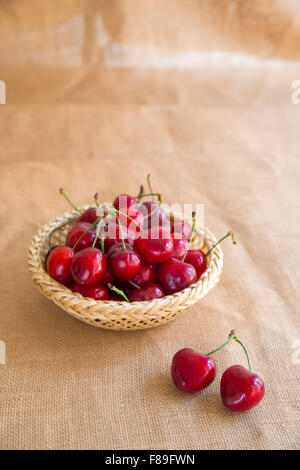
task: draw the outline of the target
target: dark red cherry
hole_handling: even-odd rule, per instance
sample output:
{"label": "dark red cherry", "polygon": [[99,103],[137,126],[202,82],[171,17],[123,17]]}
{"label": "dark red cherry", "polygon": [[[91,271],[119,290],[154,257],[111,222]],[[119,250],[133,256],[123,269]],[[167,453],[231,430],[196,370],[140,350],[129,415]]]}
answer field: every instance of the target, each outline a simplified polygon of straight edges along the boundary
{"label": "dark red cherry", "polygon": [[264,384],[261,378],[257,375],[251,372],[239,365],[234,365],[225,370],[222,376],[220,386],[221,396],[224,406],[234,411],[244,411],[254,407],[261,401],[264,395]]}
{"label": "dark red cherry", "polygon": [[75,254],[72,248],[64,246],[58,246],[51,251],[48,257],[47,262],[47,271],[50,276],[57,281],[62,284],[69,286],[73,281],[71,272],[71,268],[72,260]]}
{"label": "dark red cherry", "polygon": [[[105,238],[104,243],[105,251],[108,252],[113,245],[122,242],[122,238],[119,224],[111,223],[107,226],[107,227],[105,231]],[[125,227],[122,227],[122,234],[125,242],[129,244],[129,245],[133,245],[135,237],[136,237],[135,233]]]}
{"label": "dark red cherry", "polygon": [[[109,250],[108,251],[107,256],[108,258],[115,252],[124,250],[124,247],[122,242],[118,242],[118,243],[113,244]],[[126,249],[131,250],[133,250],[133,246],[130,244],[125,242],[125,245]]]}
{"label": "dark red cherry", "polygon": [[109,258],[109,264],[115,277],[121,281],[127,281],[133,278],[137,274],[141,267],[142,262],[139,254],[134,250],[123,250],[119,251],[115,251]]}
{"label": "dark red cherry", "polygon": [[80,217],[78,218],[77,222],[85,222],[91,224],[92,224],[99,218],[100,214],[100,210],[94,207],[90,207],[82,213]]}
{"label": "dark red cherry", "polygon": [[123,302],[124,300],[125,299],[121,296],[115,294],[113,295],[109,298],[109,300]]}
{"label": "dark red cherry", "polygon": [[162,264],[158,268],[158,276],[159,282],[162,286],[167,294],[172,294],[179,291],[184,289],[193,283],[197,280],[197,274],[195,268],[190,264],[181,261],[175,258],[171,258]]}
{"label": "dark red cherry", "polygon": [[130,205],[130,207],[125,208],[121,211],[122,213],[117,214],[119,218],[121,225],[128,228],[135,234],[140,232],[140,228],[138,227],[143,227],[144,218],[143,217],[142,213],[134,207]]}
{"label": "dark red cherry", "polygon": [[143,225],[144,229],[147,229],[155,226],[160,225],[164,226],[167,222],[167,217],[166,212],[162,209],[158,203],[153,202],[149,201],[146,201],[139,205],[138,208],[141,212],[144,218],[144,222]]}
{"label": "dark red cherry", "polygon": [[101,280],[101,284],[105,285],[106,287],[108,284],[112,284],[114,282],[115,278],[111,269],[109,265],[108,265],[104,275],[102,279]]}
{"label": "dark red cherry", "polygon": [[158,298],[161,298],[165,296],[165,294],[161,286],[157,284],[153,283],[149,283],[148,285],[144,287],[139,289],[135,289],[128,293],[128,299],[131,301],[146,301]]}
{"label": "dark red cherry", "polygon": [[[113,285],[119,289],[120,290],[127,295],[132,289],[132,287],[128,282],[114,281]],[[117,292],[116,295],[119,295]],[[123,296],[122,299],[124,300]]]}
{"label": "dark red cherry", "polygon": [[187,392],[196,392],[210,385],[214,380],[216,372],[216,366],[214,360],[208,356],[197,352],[192,349],[186,348],[177,352],[173,357],[171,369],[171,373],[174,384],[181,390]]}
{"label": "dark red cherry", "polygon": [[192,233],[192,229],[190,225],[183,221],[178,221],[174,220],[171,224],[171,232],[172,234],[179,233],[177,234],[182,234],[182,236],[188,240],[190,239]]}
{"label": "dark red cherry", "polygon": [[108,300],[109,298],[109,293],[107,289],[104,285],[100,283],[96,285],[92,286],[88,286],[77,283],[73,285],[72,290],[73,292],[80,293],[82,296],[92,298],[96,300]]}
{"label": "dark red cherry", "polygon": [[107,264],[106,258],[102,252],[98,249],[90,247],[80,251],[73,257],[71,268],[72,274],[75,282],[89,286],[97,284],[104,276],[106,270]]}
{"label": "dark red cherry", "polygon": [[207,263],[205,255],[201,250],[189,250],[186,256],[184,261],[189,264],[193,265],[197,272],[197,278],[198,280],[205,271],[206,271],[207,267]]}
{"label": "dark red cherry", "polygon": [[140,271],[132,278],[132,282],[133,282],[140,287],[144,287],[151,282],[155,282],[157,277],[157,267],[155,264],[151,264],[146,262],[142,262],[142,265]]}
{"label": "dark red cherry", "polygon": [[180,260],[182,259],[184,255],[188,245],[188,240],[184,238],[183,239],[181,234],[181,238],[174,238],[173,236],[174,251],[172,257],[176,258]]}
{"label": "dark red cherry", "polygon": [[168,230],[161,226],[157,226],[142,232],[139,238],[135,240],[134,246],[140,253],[144,261],[151,263],[162,263],[171,257],[173,253],[174,247],[173,242],[173,238]]}
{"label": "dark red cherry", "polygon": [[[73,247],[79,239],[91,226],[91,224],[84,222],[78,222],[69,231],[67,236],[66,243],[69,247]],[[93,230],[87,232],[75,247],[75,251],[78,252],[84,249],[84,248],[91,247],[96,237],[96,232]]]}
{"label": "dark red cherry", "polygon": [[117,196],[113,203],[113,206],[118,210],[123,211],[123,209],[127,209],[129,207],[136,206],[136,202],[135,198],[129,195],[125,194],[120,194],[122,195]]}

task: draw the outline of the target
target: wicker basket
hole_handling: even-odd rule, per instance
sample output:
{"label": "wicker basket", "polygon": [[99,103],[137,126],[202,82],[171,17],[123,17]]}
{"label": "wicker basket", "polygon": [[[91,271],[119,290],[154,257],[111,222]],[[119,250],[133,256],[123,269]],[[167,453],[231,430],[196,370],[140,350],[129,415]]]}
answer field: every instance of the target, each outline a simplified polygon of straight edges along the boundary
{"label": "wicker basket", "polygon": [[[53,234],[52,245],[65,244],[66,234],[70,227],[70,220],[79,215],[75,212],[68,212],[42,227],[34,237],[29,250],[28,264],[34,283],[43,294],[72,316],[88,324],[106,329],[117,330],[137,330],[159,326],[172,320],[209,292],[219,280],[223,263],[223,255],[219,244],[208,258],[208,268],[198,281],[182,291],[162,298],[143,302],[98,301],[83,297],[60,284],[51,278],[47,273],[44,267],[45,256],[48,250],[48,238],[51,231],[58,226],[64,225]],[[192,248],[200,248],[207,251],[217,240],[207,228],[202,229],[197,226],[196,237]]]}

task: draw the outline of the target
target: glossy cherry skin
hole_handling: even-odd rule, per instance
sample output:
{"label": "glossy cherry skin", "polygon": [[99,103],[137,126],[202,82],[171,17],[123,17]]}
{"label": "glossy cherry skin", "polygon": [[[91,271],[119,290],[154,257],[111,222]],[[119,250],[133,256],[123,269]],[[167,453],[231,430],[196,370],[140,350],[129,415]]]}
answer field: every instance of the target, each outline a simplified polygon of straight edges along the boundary
{"label": "glossy cherry skin", "polygon": [[216,366],[214,360],[208,356],[197,352],[189,348],[185,348],[177,352],[173,357],[171,369],[171,373],[173,381],[177,388],[185,392],[196,392],[205,388],[213,382],[216,374]]}
{"label": "glossy cherry skin", "polygon": [[92,286],[86,286],[81,284],[75,283],[72,288],[72,292],[80,293],[82,296],[92,298],[96,300],[108,300],[109,298],[109,293],[107,289],[104,285],[100,283],[96,285]]}
{"label": "glossy cherry skin", "polygon": [[73,281],[71,270],[71,266],[73,258],[75,254],[72,248],[64,246],[58,246],[51,251],[48,257],[47,262],[47,271],[50,276],[57,281],[62,284],[69,286]]}
{"label": "glossy cherry skin", "polygon": [[[76,243],[79,238],[91,227],[91,224],[84,222],[78,222],[69,231],[67,236],[66,243],[69,247],[73,247]],[[78,252],[84,249],[84,248],[91,247],[96,237],[96,234],[94,230],[87,232],[84,236],[79,242],[75,248],[75,251]]]}
{"label": "glossy cherry skin", "polygon": [[161,226],[157,226],[142,232],[139,238],[135,241],[134,246],[140,253],[144,261],[151,263],[162,263],[168,259],[172,256],[174,249],[173,238],[168,230]]}
{"label": "glossy cherry skin", "polygon": [[184,289],[193,283],[197,280],[197,274],[195,268],[190,264],[181,261],[175,258],[171,258],[162,264],[158,268],[158,276],[159,282],[162,286],[167,294],[172,294],[176,292],[180,291]]}
{"label": "glossy cherry skin", "polygon": [[115,251],[109,258],[109,264],[115,277],[120,281],[127,281],[133,278],[137,274],[141,267],[142,261],[140,255],[134,250],[129,250],[125,249],[127,250]]}
{"label": "glossy cherry skin", "polygon": [[[132,290],[132,286],[127,282],[123,282],[116,280],[118,281],[114,281],[113,285],[119,289],[120,290],[127,295]],[[112,295],[120,295],[116,293],[115,293]],[[122,299],[124,300],[123,296]],[[112,292],[113,294],[113,291]]]}
{"label": "glossy cherry skin", "polygon": [[129,195],[125,194],[120,194],[122,195],[117,196],[113,203],[113,206],[118,210],[122,210],[132,206],[136,207],[136,202],[135,198]]}
{"label": "glossy cherry skin", "polygon": [[148,285],[144,287],[139,289],[135,289],[130,292],[129,291],[128,297],[130,301],[147,301],[158,298],[161,298],[165,296],[165,294],[161,286],[157,284],[153,283],[149,283]]}
{"label": "glossy cherry skin", "polygon": [[71,268],[73,278],[77,283],[82,284],[87,286],[96,285],[104,276],[107,267],[107,263],[106,259],[104,255],[99,249],[93,248],[86,248],[78,252],[73,258]]}
{"label": "glossy cherry skin", "polygon": [[192,233],[192,229],[190,225],[183,221],[175,221],[171,223],[171,233],[173,234],[177,233],[181,233],[183,237],[187,239],[188,241],[190,238]]}
{"label": "glossy cherry skin", "polygon": [[77,222],[86,222],[90,224],[92,224],[99,218],[100,214],[100,210],[94,207],[90,207],[82,213],[80,217],[78,218]]}
{"label": "glossy cherry skin", "polygon": [[110,284],[114,283],[115,279],[115,277],[109,265],[108,264],[104,275],[102,279],[101,280],[101,284],[104,284],[102,285],[107,286],[110,282]]}
{"label": "glossy cherry skin", "polygon": [[[111,246],[112,247],[108,250],[107,257],[109,258],[114,252],[121,251],[124,249],[123,244],[122,242],[118,242]],[[127,242],[125,242],[126,249],[131,250],[133,250],[133,246]]]}
{"label": "glossy cherry skin", "polygon": [[118,213],[118,215],[121,225],[130,229],[135,234],[140,232],[140,228],[136,224],[143,228],[144,219],[142,214],[138,209],[133,206],[131,206],[121,210],[122,213]]}
{"label": "glossy cherry skin", "polygon": [[197,278],[198,280],[205,271],[206,271],[207,267],[207,263],[205,255],[201,250],[189,250],[185,258],[185,262],[190,264],[193,265],[197,272]]}
{"label": "glossy cherry skin", "polygon": [[132,281],[140,287],[144,287],[151,282],[155,282],[157,278],[157,267],[155,264],[151,264],[146,262],[142,262],[142,265],[140,270],[132,279]]}
{"label": "glossy cherry skin", "polygon": [[244,411],[254,407],[261,401],[264,395],[264,384],[261,378],[257,375],[249,371],[242,366],[238,365],[234,365],[225,370],[222,376],[220,386],[221,396],[224,406],[233,411]]}
{"label": "glossy cherry skin", "polygon": [[120,228],[119,224],[112,223],[107,226],[107,227],[105,231],[105,236],[104,243],[105,251],[108,252],[113,245],[116,244],[120,243],[122,240],[122,236],[123,234],[124,241],[132,246],[136,237],[135,233],[131,231],[131,230],[124,227],[122,229],[122,234],[121,236]]}
{"label": "glossy cherry skin", "polygon": [[174,250],[172,257],[176,258],[180,260],[182,259],[184,255],[188,245],[188,240],[187,240],[184,238],[173,238]]}
{"label": "glossy cherry skin", "polygon": [[141,212],[144,218],[144,229],[146,229],[159,225],[165,225],[167,221],[167,216],[165,212],[160,206],[159,204],[151,201],[145,201],[145,202],[138,206],[138,208]]}

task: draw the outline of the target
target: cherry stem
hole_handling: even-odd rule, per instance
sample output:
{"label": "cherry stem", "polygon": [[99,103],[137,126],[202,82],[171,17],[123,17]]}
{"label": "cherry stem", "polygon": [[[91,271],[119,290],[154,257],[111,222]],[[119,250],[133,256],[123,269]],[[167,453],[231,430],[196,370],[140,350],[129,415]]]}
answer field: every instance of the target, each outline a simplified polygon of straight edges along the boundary
{"label": "cherry stem", "polygon": [[[96,233],[96,237],[93,243],[92,247],[94,247],[96,243],[99,236],[100,229],[101,227],[101,223],[104,217],[104,214],[101,218],[101,219],[97,225]],[[98,209],[100,208],[99,200],[98,199],[98,194],[97,192],[94,196],[95,202]],[[102,235],[101,240],[101,250],[104,254],[104,238]]]}
{"label": "cherry stem", "polygon": [[251,372],[251,365],[248,353],[245,347],[241,341],[239,340],[234,331],[235,330],[232,330],[229,335],[229,337],[227,341],[220,346],[214,350],[209,352],[207,355],[208,356],[212,355],[213,354],[221,349],[227,345],[232,339],[241,345],[246,355],[247,359],[249,372]]}
{"label": "cherry stem", "polygon": [[[73,251],[75,249],[77,245],[86,234],[94,228],[95,228],[99,221],[101,221],[104,216],[100,216],[96,221],[94,221],[91,225],[81,236],[74,245],[73,247]],[[117,214],[117,213],[120,214],[124,215],[133,222],[139,227],[141,231],[143,230],[141,226],[129,216],[125,213],[114,208],[110,209],[108,209],[109,211],[114,213],[120,225],[119,217],[118,219]],[[125,248],[123,249],[127,249],[126,248],[125,242],[124,242],[123,246],[123,248],[125,244]],[[122,229],[121,231],[121,238],[122,236]],[[124,241],[123,238],[122,237],[122,241]],[[96,198],[97,200],[98,202],[98,198]],[[103,245],[102,243],[102,247],[103,249]],[[98,194],[94,195],[97,196],[97,195]]]}
{"label": "cherry stem", "polygon": [[119,289],[113,285],[109,283],[108,284],[109,289],[115,292],[121,296],[128,302],[130,302],[128,298],[124,292],[120,289]]}
{"label": "cherry stem", "polygon": [[210,253],[214,250],[215,247],[228,237],[231,236],[233,244],[235,244],[237,243],[235,237],[234,238],[234,234],[230,229],[230,231],[214,244],[210,249],[205,255],[205,257],[208,257]]}
{"label": "cherry stem", "polygon": [[137,285],[137,284],[130,280],[127,282],[137,289],[141,289],[141,287]]}
{"label": "cherry stem", "polygon": [[[125,216],[133,222],[136,226],[140,228],[141,232],[143,230],[141,226],[133,219],[130,216],[123,212],[115,208],[112,209],[112,210],[117,213]],[[116,214],[115,214],[116,216],[118,215]]]}
{"label": "cherry stem", "polygon": [[243,343],[235,336],[234,335],[234,340],[241,345],[246,355],[247,359],[249,372],[251,372],[251,365],[248,353]]}
{"label": "cherry stem", "polygon": [[149,174],[147,174],[147,180],[148,186],[150,190],[150,192],[152,195],[152,201],[154,201],[153,190],[152,191],[151,180],[151,175]]}
{"label": "cherry stem", "polygon": [[209,356],[214,353],[218,351],[224,347],[234,338],[235,334],[233,330],[232,330],[229,335],[229,337],[227,341],[217,348],[211,351],[206,355]]}
{"label": "cherry stem", "polygon": [[158,196],[158,206],[156,207],[155,208],[151,213],[145,216],[144,215],[144,220],[147,219],[151,218],[152,215],[157,212],[160,207],[162,203],[162,195],[159,193],[150,193],[152,194],[147,194],[144,196],[148,196],[153,194]]}
{"label": "cherry stem", "polygon": [[195,233],[196,227],[196,213],[194,212],[192,213],[193,221],[192,232],[186,249],[183,258],[182,257],[181,262],[185,262],[184,261],[189,250]]}
{"label": "cherry stem", "polygon": [[59,192],[64,196],[67,201],[75,210],[81,214],[82,212],[70,199],[66,193],[63,189],[64,188],[60,188]]}

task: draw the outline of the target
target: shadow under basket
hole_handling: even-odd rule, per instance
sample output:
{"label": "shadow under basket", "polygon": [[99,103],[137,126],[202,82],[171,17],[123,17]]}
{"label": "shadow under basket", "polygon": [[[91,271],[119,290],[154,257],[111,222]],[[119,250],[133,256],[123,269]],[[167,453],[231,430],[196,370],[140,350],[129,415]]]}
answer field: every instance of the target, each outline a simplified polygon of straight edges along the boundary
{"label": "shadow under basket", "polygon": [[[63,225],[54,232],[52,239],[52,245],[65,245],[66,235],[71,226],[71,221],[79,217],[76,211],[66,213],[43,226],[33,238],[29,251],[28,263],[34,284],[43,294],[54,302],[65,311],[77,319],[96,327],[113,330],[138,330],[160,326],[174,319],[208,293],[220,279],[223,262],[223,255],[220,246],[216,246],[207,260],[207,269],[198,281],[187,288],[172,295],[168,295],[163,298],[149,301],[139,302],[97,301],[93,299],[84,297],[63,286],[50,277],[45,270],[45,257],[49,249],[48,242],[49,235],[52,230]],[[217,240],[208,229],[197,227],[196,235],[191,248],[201,248],[206,253]],[[192,221],[186,219],[188,223]]]}

